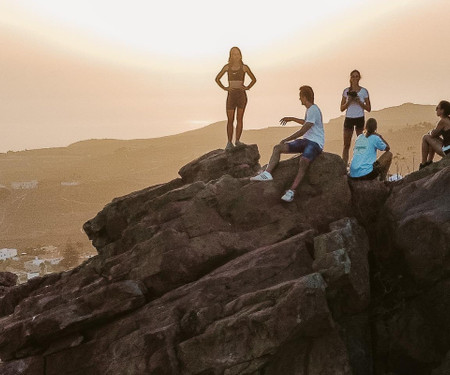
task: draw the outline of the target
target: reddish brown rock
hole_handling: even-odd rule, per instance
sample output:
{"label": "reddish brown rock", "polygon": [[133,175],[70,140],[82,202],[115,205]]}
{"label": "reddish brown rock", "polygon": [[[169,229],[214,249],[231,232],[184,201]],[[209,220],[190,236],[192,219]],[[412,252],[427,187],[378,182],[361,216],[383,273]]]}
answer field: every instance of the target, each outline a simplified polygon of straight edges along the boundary
{"label": "reddish brown rock", "polygon": [[179,174],[185,183],[191,183],[197,181],[202,181],[206,182],[217,179],[226,174],[236,178],[249,177],[253,175],[258,171],[259,167],[258,163],[260,156],[256,145],[250,145],[246,146],[235,147],[228,151],[219,150],[215,150],[208,153],[191,162],[180,169]]}
{"label": "reddish brown rock", "polygon": [[16,285],[18,278],[19,277],[15,274],[10,272],[0,272],[0,286],[5,287],[11,287]]}
{"label": "reddish brown rock", "polygon": [[3,298],[2,297],[7,293],[8,289],[16,285],[18,278],[19,277],[15,274],[10,272],[0,272],[0,302]]}
{"label": "reddish brown rock", "polygon": [[[78,374],[281,374],[428,375],[445,371],[450,335],[447,253],[448,235],[448,169],[443,168],[419,179],[390,184],[367,183],[355,185],[347,181],[344,163],[337,155],[322,153],[311,165],[296,193],[293,204],[282,202],[280,198],[297,173],[298,157],[280,163],[271,182],[250,182],[249,177],[259,169],[256,146],[243,146],[228,152],[217,150],[202,157],[180,170],[181,178],[115,199],[83,227],[100,254],[72,271],[31,280],[26,284],[9,287],[0,302],[0,373],[43,375]],[[422,233],[423,241],[412,240],[422,226],[433,236]],[[421,263],[420,253],[431,256]]]}

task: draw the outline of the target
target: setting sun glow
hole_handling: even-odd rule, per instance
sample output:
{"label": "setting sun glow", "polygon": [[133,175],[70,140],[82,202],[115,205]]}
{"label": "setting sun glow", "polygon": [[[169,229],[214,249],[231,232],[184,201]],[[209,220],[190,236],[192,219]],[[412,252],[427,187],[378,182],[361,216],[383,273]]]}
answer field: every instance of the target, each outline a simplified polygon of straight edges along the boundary
{"label": "setting sun glow", "polygon": [[244,129],[254,129],[277,125],[281,115],[302,112],[297,96],[299,84],[310,84],[313,88],[326,120],[339,116],[339,102],[350,71],[356,68],[362,72],[361,84],[369,89],[374,110],[409,102],[425,104],[435,103],[447,95],[450,84],[450,51],[442,47],[441,38],[449,32],[441,15],[450,13],[450,2],[443,0],[420,1],[416,0],[324,0],[312,1],[282,0],[270,4],[255,0],[218,2],[209,0],[169,0],[160,2],[139,0],[117,1],[95,0],[5,0],[0,3],[0,42],[2,46],[0,100],[3,128],[8,136],[0,140],[0,151],[64,145],[86,138],[149,138],[178,133],[225,119],[225,95],[213,79],[226,63],[231,46],[240,46],[245,63],[250,66],[257,79],[256,85],[250,90]]}

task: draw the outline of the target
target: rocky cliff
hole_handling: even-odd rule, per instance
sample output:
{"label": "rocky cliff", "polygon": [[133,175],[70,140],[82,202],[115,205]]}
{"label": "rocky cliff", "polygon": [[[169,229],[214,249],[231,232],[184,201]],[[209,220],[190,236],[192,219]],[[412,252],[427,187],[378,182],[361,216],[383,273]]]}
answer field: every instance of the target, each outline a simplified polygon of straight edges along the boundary
{"label": "rocky cliff", "polygon": [[450,373],[450,166],[448,158],[395,183],[367,182],[348,182],[342,160],[336,155],[324,153],[313,163],[300,187],[293,203],[284,203],[279,199],[296,173],[297,157],[280,163],[273,182],[250,182],[249,177],[259,169],[257,146],[238,147],[230,152],[213,151],[180,169],[181,178],[115,199],[83,227],[99,254],[72,271],[30,280],[27,284],[3,287],[0,297],[0,373],[41,375],[80,374],[187,374],[342,375],[346,374],[441,375]]}

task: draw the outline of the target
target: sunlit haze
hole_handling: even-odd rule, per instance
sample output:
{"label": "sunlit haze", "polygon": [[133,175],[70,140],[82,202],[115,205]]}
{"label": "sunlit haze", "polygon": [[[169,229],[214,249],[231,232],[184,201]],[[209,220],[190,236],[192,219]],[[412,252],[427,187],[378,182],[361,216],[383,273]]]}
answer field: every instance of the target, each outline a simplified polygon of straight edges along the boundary
{"label": "sunlit haze", "polygon": [[182,132],[225,119],[225,92],[216,85],[213,79],[227,61],[229,49],[236,44],[241,48],[244,61],[252,70],[258,81],[248,93],[249,100],[243,129],[277,126],[279,118],[288,115],[303,116],[304,110],[298,100],[298,87],[303,84],[311,84],[326,120],[339,116],[339,103],[351,69],[358,68],[362,74],[361,85],[369,90],[373,108],[379,109],[404,103],[435,104],[442,99],[450,99],[450,52],[447,47],[448,23],[442,16],[450,14],[450,2],[443,0],[419,1],[381,0],[305,1],[285,0],[269,3],[254,0],[221,2],[208,0],[177,1],[30,0],[5,0],[0,3],[0,42],[2,47],[0,97],[1,126],[4,134],[0,142],[0,152],[30,148],[61,146],[83,139],[98,138],[115,138],[122,139],[158,137]]}

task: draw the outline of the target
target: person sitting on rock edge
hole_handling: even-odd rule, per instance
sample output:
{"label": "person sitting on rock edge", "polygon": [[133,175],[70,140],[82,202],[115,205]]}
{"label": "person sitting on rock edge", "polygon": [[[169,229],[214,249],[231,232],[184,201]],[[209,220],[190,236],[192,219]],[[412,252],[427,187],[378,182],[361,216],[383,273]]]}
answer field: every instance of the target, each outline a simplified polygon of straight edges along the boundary
{"label": "person sitting on rock edge", "polygon": [[444,157],[450,153],[450,102],[443,100],[436,106],[436,114],[440,119],[434,129],[422,137],[422,162],[420,163],[419,170],[431,164],[436,153],[442,157]]}
{"label": "person sitting on rock edge", "polygon": [[[377,121],[373,118],[369,118],[365,125],[364,133],[359,135],[355,142],[353,153],[353,157],[351,163],[349,176],[354,180],[372,180],[380,177],[381,182],[385,180],[392,161],[392,155],[389,144],[385,141],[381,135],[376,132],[377,128]],[[377,155],[377,150],[385,151],[384,152],[377,161]]]}
{"label": "person sitting on rock edge", "polygon": [[266,170],[255,176],[250,178],[251,181],[269,181],[273,180],[272,173],[278,164],[282,153],[301,153],[298,172],[290,188],[281,198],[284,202],[292,202],[294,198],[294,193],[304,176],[311,162],[322,152],[324,145],[324,132],[322,114],[318,106],[314,102],[314,94],[313,89],[309,86],[301,86],[299,90],[299,98],[301,102],[306,108],[305,119],[300,119],[293,117],[283,117],[280,121],[281,125],[283,126],[292,121],[302,125],[302,128],[290,136],[280,141],[280,143],[274,146],[272,155]]}

